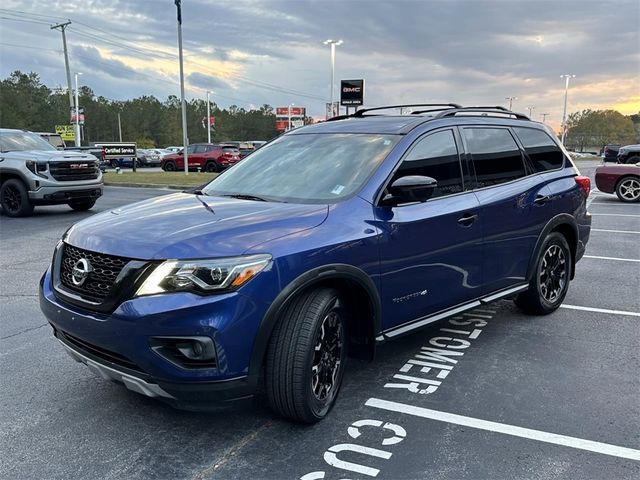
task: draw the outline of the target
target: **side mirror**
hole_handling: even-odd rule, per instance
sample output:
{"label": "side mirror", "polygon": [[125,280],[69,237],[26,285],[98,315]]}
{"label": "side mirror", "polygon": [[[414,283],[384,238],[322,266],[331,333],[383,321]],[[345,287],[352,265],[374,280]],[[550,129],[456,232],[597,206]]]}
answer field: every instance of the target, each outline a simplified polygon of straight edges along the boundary
{"label": "side mirror", "polygon": [[388,193],[383,199],[383,203],[387,205],[392,204],[398,204],[427,201],[432,196],[434,191],[437,186],[437,182],[434,178],[430,177],[414,175],[397,178],[388,189]]}
{"label": "side mirror", "polygon": [[176,153],[179,155],[183,155],[183,153],[184,155],[183,150],[181,150]]}

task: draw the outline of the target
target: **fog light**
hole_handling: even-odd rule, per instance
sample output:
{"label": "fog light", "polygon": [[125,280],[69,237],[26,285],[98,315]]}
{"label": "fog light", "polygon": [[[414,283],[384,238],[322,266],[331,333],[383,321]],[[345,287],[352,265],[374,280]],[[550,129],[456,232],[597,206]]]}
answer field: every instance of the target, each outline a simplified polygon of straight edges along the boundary
{"label": "fog light", "polygon": [[202,336],[196,336],[194,337],[151,337],[149,341],[151,348],[154,352],[168,361],[184,369],[213,368],[217,367],[215,347],[213,341],[210,337]]}

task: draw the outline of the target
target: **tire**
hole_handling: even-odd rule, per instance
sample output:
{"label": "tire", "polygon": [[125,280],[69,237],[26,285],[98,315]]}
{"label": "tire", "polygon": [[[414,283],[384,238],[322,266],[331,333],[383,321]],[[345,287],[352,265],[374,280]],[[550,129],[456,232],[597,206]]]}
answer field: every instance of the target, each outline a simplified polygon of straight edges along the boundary
{"label": "tire", "polygon": [[278,414],[298,422],[313,423],[320,421],[328,414],[336,400],[343,377],[346,359],[346,333],[347,311],[342,300],[337,291],[329,288],[319,288],[302,294],[289,303],[274,329],[267,352],[265,385],[270,406]]}
{"label": "tire", "polygon": [[220,167],[218,165],[215,161],[210,161],[205,164],[205,171],[211,173],[216,173],[220,171]]}
{"label": "tire", "polygon": [[632,165],[637,163],[640,162],[640,156],[634,156],[626,159],[623,163],[626,164],[632,164]]}
{"label": "tire", "polygon": [[535,266],[534,272],[530,281],[528,290],[518,295],[515,300],[515,304],[526,313],[536,315],[547,315],[556,310],[563,302],[568,290],[572,269],[571,251],[565,236],[558,232],[552,232],[545,239]]}
{"label": "tire", "polygon": [[172,172],[176,170],[176,166],[174,162],[170,161],[169,161],[165,163],[162,168],[166,171],[168,172]]}
{"label": "tire", "polygon": [[0,203],[5,214],[11,217],[19,217],[28,216],[33,213],[34,207],[29,198],[27,189],[22,181],[18,179],[9,179],[4,182],[0,188]]}
{"label": "tire", "polygon": [[115,169],[116,168],[120,166],[119,163],[120,162],[116,159],[112,159],[110,162],[110,166]]}
{"label": "tire", "polygon": [[86,211],[90,209],[95,205],[96,201],[97,200],[89,200],[87,201],[81,201],[71,202],[68,204],[73,210],[78,211]]}
{"label": "tire", "polygon": [[616,186],[615,192],[621,202],[630,203],[636,202],[640,201],[640,178],[633,176],[628,176],[621,178]]}

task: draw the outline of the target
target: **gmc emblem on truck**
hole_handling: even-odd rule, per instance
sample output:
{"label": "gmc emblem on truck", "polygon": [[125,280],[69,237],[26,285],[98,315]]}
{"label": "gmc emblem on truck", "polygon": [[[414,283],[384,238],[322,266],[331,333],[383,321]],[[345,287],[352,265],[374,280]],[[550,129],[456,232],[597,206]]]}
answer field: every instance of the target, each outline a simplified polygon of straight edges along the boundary
{"label": "gmc emblem on truck", "polygon": [[88,168],[88,164],[84,163],[83,164],[77,163],[73,163],[69,165],[70,170],[71,169],[77,169]]}

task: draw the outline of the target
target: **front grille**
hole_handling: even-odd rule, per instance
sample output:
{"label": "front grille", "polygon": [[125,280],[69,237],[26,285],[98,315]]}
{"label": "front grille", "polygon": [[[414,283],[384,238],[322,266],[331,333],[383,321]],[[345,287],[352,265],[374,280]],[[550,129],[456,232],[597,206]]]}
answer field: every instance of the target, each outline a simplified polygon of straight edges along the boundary
{"label": "front grille", "polygon": [[58,161],[49,163],[49,169],[52,177],[59,181],[76,181],[97,179],[99,175],[99,162],[92,160],[88,160],[86,161]]}
{"label": "front grille", "polygon": [[92,344],[61,330],[56,329],[56,336],[61,337],[61,339],[74,346],[84,353],[87,353],[93,356],[128,369],[144,373],[142,369],[136,364],[126,357],[118,353]]}
{"label": "front grille", "polygon": [[[79,294],[83,297],[93,301],[101,301],[105,299],[109,293],[118,276],[130,259],[98,253],[85,250],[65,244],[63,248],[62,257],[60,267],[60,281],[64,287]],[[81,259],[86,259],[91,266],[91,270],[86,279],[82,285],[75,285],[72,279],[73,271],[75,265]]]}

